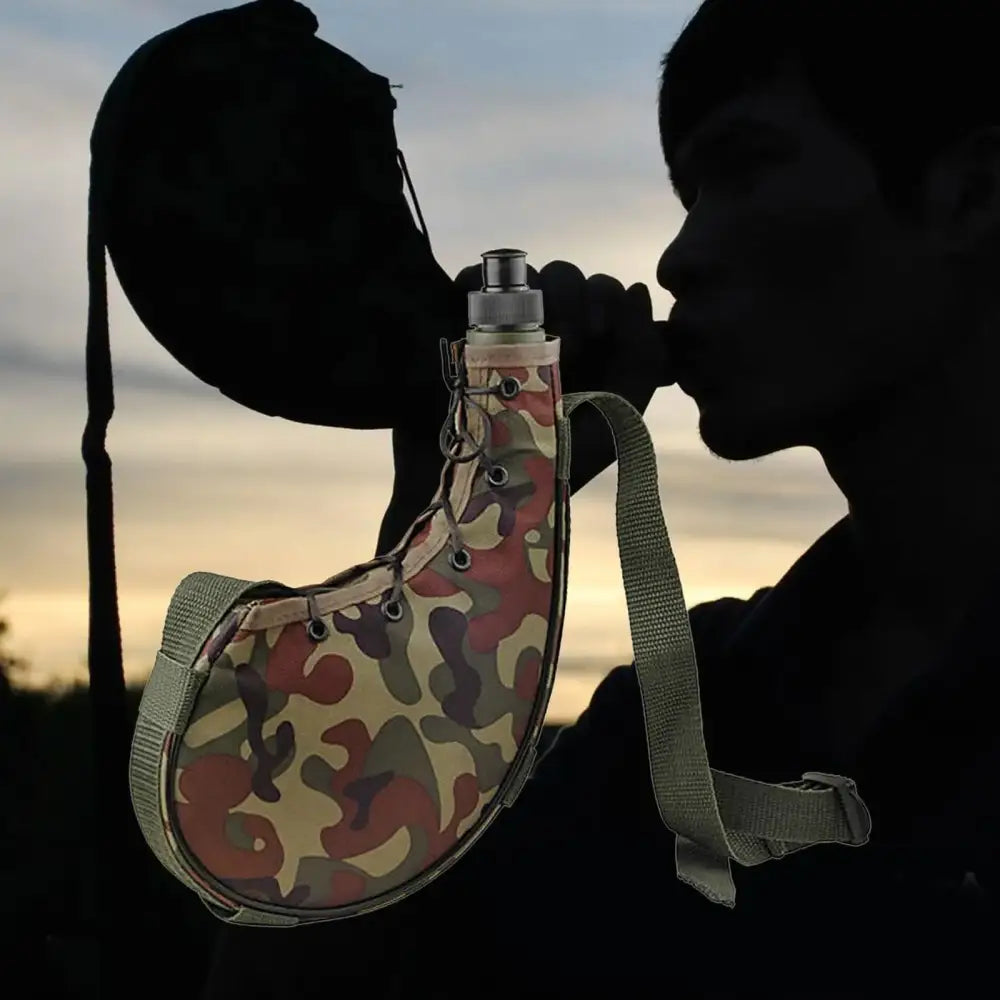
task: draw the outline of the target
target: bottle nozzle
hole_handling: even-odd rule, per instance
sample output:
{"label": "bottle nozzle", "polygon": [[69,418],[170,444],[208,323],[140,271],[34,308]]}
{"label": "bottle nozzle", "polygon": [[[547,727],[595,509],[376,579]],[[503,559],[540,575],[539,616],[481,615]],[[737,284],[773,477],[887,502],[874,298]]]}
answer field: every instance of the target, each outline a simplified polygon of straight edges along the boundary
{"label": "bottle nozzle", "polygon": [[544,319],[541,291],[530,289],[527,283],[526,253],[522,250],[503,248],[482,253],[482,288],[468,293],[469,328],[497,332],[526,332],[538,330]]}
{"label": "bottle nozzle", "polygon": [[514,249],[499,249],[483,253],[482,273],[483,281],[482,291],[488,293],[492,292],[519,291],[527,288],[527,275],[526,252]]}

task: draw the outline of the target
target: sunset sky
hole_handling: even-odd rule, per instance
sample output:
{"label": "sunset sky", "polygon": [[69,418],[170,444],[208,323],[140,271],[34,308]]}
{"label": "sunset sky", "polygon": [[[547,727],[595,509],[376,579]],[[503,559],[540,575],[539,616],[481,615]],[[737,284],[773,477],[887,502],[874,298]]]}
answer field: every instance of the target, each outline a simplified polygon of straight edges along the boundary
{"label": "sunset sky", "polygon": [[[315,0],[320,36],[405,88],[397,91],[396,128],[438,259],[452,276],[493,246],[518,246],[536,267],[556,258],[649,287],[656,318],[667,318],[673,299],[654,280],[658,258],[683,221],[659,152],[656,122],[657,63],[697,5],[689,0],[421,0]],[[86,321],[85,236],[90,130],[102,95],[121,64],[146,38],[217,6],[201,0],[18,0],[0,6],[0,290],[0,591],[6,592],[0,611],[11,622],[10,649],[30,661],[32,685],[85,676],[87,597],[84,472],[79,446],[85,419],[84,345]],[[389,432],[316,429],[251,413],[196,381],[145,332],[108,272],[117,406],[108,439],[115,479],[118,564],[126,673],[131,681],[149,674],[173,587],[193,569],[302,585],[371,557],[393,477]],[[659,390],[646,414],[658,455],[661,495],[688,605],[725,595],[744,596],[775,581],[818,535],[847,511],[815,452],[800,448],[751,463],[725,463],[709,454],[697,435],[697,406],[676,388]],[[632,656],[616,547],[613,467],[574,499],[568,610],[552,718],[569,719],[581,711],[601,673]],[[510,149],[494,149],[496,135],[519,137]]]}

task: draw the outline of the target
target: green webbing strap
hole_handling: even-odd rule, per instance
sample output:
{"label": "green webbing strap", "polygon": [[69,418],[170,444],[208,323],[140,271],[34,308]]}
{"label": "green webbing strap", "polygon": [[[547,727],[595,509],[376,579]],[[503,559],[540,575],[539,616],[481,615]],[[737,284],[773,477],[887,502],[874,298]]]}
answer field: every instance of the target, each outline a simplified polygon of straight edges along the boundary
{"label": "green webbing strap", "polygon": [[193,573],[184,578],[175,590],[166,616],[161,647],[143,691],[131,747],[129,777],[132,804],[143,835],[158,860],[187,886],[198,892],[198,888],[177,863],[167,842],[161,817],[159,795],[162,746],[168,734],[182,732],[204,677],[194,672],[192,667],[200,648],[229,607],[251,583],[206,573]]}
{"label": "green webbing strap", "polygon": [[185,885],[194,890],[215,915],[230,922],[288,926],[298,923],[296,919],[265,913],[247,913],[241,909],[231,914],[211,904],[198,884],[191,879],[175,859],[166,839],[159,803],[161,752],[167,734],[183,732],[189,720],[193,705],[205,677],[192,669],[200,650],[224,615],[256,583],[204,572],[196,572],[185,577],[175,590],[167,612],[161,647],[143,692],[132,742],[129,776],[133,807],[144,837],[158,860]]}
{"label": "green webbing strap", "polygon": [[612,429],[619,466],[616,511],[619,553],[646,729],[653,786],[661,818],[676,835],[677,876],[713,901],[734,907],[735,891],[729,860],[749,867],[819,843],[865,844],[868,839],[872,821],[851,780],[811,771],[800,781],[772,785],[716,770],[709,767],[703,733],[696,659],[688,615],[660,503],[655,453],[641,414],[626,400],[608,392],[586,392],[564,396],[563,435],[569,452],[568,417],[581,402],[596,406]]}

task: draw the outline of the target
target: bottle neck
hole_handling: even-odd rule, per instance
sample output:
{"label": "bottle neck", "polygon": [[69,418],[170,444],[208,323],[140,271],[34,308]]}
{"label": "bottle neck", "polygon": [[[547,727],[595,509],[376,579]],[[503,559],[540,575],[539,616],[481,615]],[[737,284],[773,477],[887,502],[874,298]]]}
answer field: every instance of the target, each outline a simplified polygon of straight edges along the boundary
{"label": "bottle neck", "polygon": [[471,345],[480,346],[488,346],[504,344],[545,343],[546,335],[544,329],[540,327],[532,330],[515,330],[491,331],[474,328],[468,329],[466,333],[466,342]]}

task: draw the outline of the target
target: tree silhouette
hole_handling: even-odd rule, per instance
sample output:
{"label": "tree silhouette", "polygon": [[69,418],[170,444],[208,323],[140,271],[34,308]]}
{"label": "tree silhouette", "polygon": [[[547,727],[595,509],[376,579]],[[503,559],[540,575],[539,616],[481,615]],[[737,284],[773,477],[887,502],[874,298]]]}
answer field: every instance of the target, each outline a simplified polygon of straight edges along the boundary
{"label": "tree silhouette", "polygon": [[[10,693],[12,677],[28,668],[28,662],[14,655],[6,646],[10,629],[10,625],[7,619],[0,615],[0,694],[6,694]],[[7,596],[6,592],[0,592],[0,602]]]}

